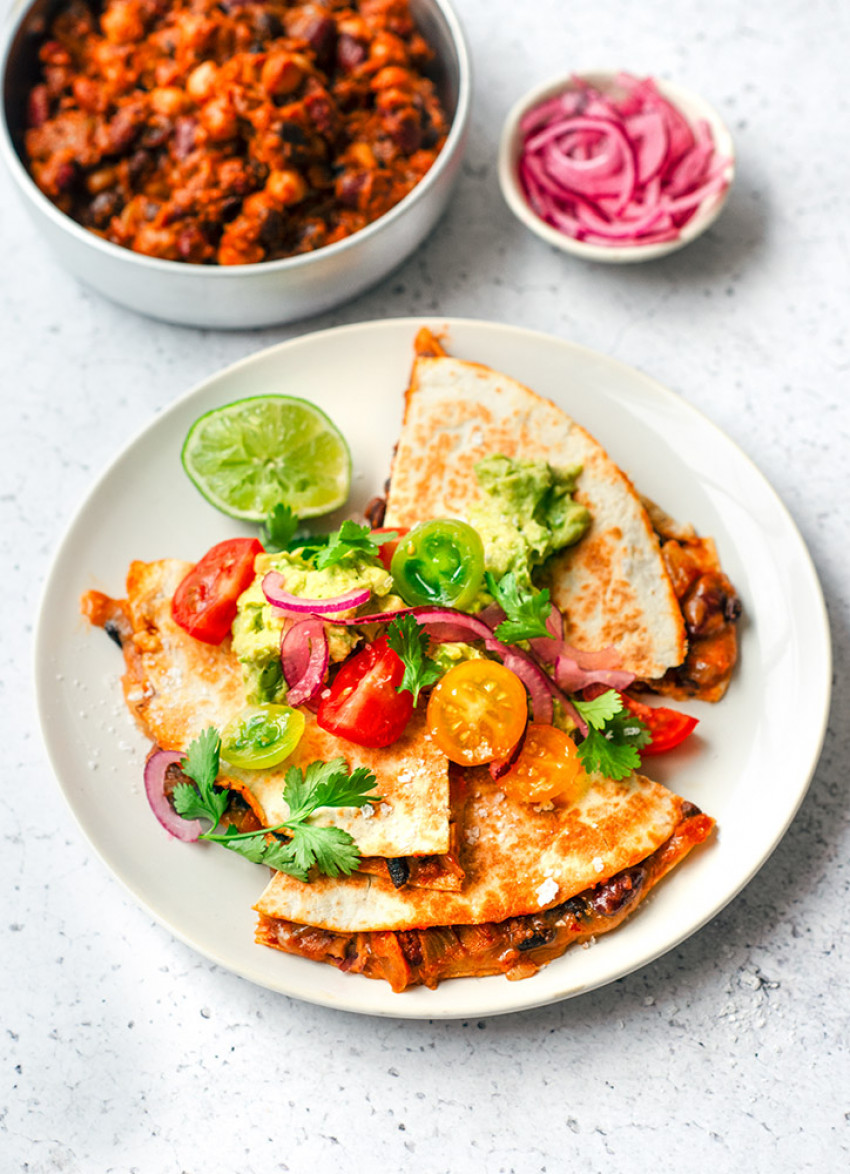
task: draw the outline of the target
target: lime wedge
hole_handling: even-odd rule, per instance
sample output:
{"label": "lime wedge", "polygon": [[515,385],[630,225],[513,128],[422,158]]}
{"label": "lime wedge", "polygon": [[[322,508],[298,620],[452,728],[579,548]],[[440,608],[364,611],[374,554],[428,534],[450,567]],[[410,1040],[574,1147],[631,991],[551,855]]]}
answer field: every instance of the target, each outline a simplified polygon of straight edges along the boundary
{"label": "lime wedge", "polygon": [[207,413],[194,422],[185,440],[181,456],[185,472],[210,503],[231,517],[260,522],[275,505],[285,503],[301,518],[325,514],[341,506],[348,496],[351,476],[351,456],[343,436],[329,418],[313,404],[298,398],[279,395],[266,395],[243,399]]}

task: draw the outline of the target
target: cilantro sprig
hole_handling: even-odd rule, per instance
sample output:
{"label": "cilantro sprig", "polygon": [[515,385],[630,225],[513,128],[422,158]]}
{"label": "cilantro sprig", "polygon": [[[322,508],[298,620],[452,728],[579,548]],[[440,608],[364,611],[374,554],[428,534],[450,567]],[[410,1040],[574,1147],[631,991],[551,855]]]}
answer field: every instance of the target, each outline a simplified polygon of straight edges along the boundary
{"label": "cilantro sprig", "polygon": [[379,557],[380,546],[399,537],[396,532],[382,532],[379,541],[374,538],[369,525],[362,525],[348,519],[343,521],[339,529],[331,534],[327,545],[318,551],[315,560],[316,569],[322,570],[329,566],[338,564],[358,554],[375,559]]}
{"label": "cilantro sprig", "polygon": [[279,503],[268,512],[261,528],[261,539],[266,552],[275,553],[289,549],[297,529],[299,519],[289,506]]}
{"label": "cilantro sprig", "polygon": [[646,725],[626,708],[619,694],[614,690],[608,690],[592,700],[571,699],[575,708],[588,725],[588,733],[576,750],[586,772],[596,771],[614,780],[626,778],[642,765],[639,750],[651,742],[651,735]]}
{"label": "cilantro sprig", "polygon": [[414,707],[418,704],[419,694],[421,690],[434,684],[443,674],[443,670],[428,655],[430,641],[427,633],[409,613],[395,617],[388,626],[386,636],[389,647],[396,652],[404,664],[404,675],[401,683],[397,688],[398,693],[408,689],[413,697]]}
{"label": "cilantro sprig", "polygon": [[350,833],[336,827],[319,827],[306,822],[319,809],[325,807],[362,807],[381,798],[372,793],[376,783],[375,775],[363,766],[350,772],[345,758],[339,757],[328,762],[314,761],[304,770],[293,766],[286,772],[283,796],[290,810],[286,821],[272,827],[241,834],[231,825],[221,833],[217,831],[229,799],[228,789],[216,785],[220,764],[221,741],[217,729],[210,727],[191,743],[180,768],[194,783],[181,782],[173,790],[172,801],[178,814],[187,819],[206,819],[212,826],[199,837],[236,852],[255,863],[262,863],[305,882],[312,867],[327,876],[349,875],[358,865],[360,853]]}
{"label": "cilantro sprig", "polygon": [[508,572],[497,582],[489,570],[485,576],[488,589],[506,615],[506,619],[496,628],[495,635],[502,643],[511,644],[537,637],[547,637],[551,635],[546,626],[546,622],[551,610],[549,589],[526,591],[520,587],[513,572]]}

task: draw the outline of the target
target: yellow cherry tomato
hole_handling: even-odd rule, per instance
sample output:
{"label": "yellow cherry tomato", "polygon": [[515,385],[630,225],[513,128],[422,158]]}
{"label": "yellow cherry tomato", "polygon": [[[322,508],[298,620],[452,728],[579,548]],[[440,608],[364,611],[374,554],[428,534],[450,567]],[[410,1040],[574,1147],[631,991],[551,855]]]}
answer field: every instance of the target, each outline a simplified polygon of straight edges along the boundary
{"label": "yellow cherry tomato", "polygon": [[521,802],[541,804],[553,801],[559,806],[574,802],[583,794],[587,784],[587,778],[584,772],[573,741],[566,733],[551,725],[530,723],[527,728],[524,743],[515,763],[501,781],[504,791]]}
{"label": "yellow cherry tomato", "polygon": [[526,690],[519,678],[500,663],[486,659],[476,659],[462,662],[449,670],[432,691],[427,708],[427,721],[430,732],[439,747],[451,761],[461,765],[474,766],[505,757],[518,742],[526,725],[528,714]]}

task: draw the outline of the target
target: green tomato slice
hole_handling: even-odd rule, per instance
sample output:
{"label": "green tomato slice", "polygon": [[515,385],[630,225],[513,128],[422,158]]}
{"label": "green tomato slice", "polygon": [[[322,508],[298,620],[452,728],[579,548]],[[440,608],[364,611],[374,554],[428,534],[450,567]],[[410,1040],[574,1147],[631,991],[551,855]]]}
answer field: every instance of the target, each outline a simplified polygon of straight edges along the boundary
{"label": "green tomato slice", "polygon": [[272,704],[248,706],[228,723],[222,732],[222,757],[233,766],[241,769],[258,770],[277,765],[290,755],[298,745],[305,729],[305,718],[301,712],[288,706]]}
{"label": "green tomato slice", "polygon": [[482,585],[484,573],[484,549],[479,533],[468,524],[459,520],[437,519],[416,526],[400,540],[391,562],[391,571],[397,592],[410,606],[433,605],[451,607],[463,610],[474,601]]}

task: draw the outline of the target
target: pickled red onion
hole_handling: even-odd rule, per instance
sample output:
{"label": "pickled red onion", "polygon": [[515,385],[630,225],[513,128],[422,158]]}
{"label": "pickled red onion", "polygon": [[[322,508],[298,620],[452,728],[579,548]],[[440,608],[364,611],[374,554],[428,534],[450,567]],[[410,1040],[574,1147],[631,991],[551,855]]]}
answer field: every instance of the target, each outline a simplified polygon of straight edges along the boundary
{"label": "pickled red onion", "polygon": [[281,642],[281,662],[284,678],[288,686],[287,703],[292,706],[300,705],[312,699],[323,686],[329,662],[329,646],[322,619],[318,617],[311,617],[297,622],[283,634]]}
{"label": "pickled red onion", "polygon": [[154,814],[162,827],[174,837],[184,842],[192,842],[197,840],[201,833],[201,823],[197,820],[187,820],[182,818],[171,805],[165,791],[167,770],[172,765],[180,763],[186,756],[183,752],[157,749],[148,756],[144,770],[144,784],[147,799]]}
{"label": "pickled red onion", "polygon": [[362,605],[368,601],[372,591],[366,587],[353,589],[339,596],[323,599],[309,599],[294,595],[284,590],[284,578],[279,572],[270,571],[263,577],[262,588],[266,600],[283,613],[300,615],[309,614],[322,615],[351,610]]}
{"label": "pickled red onion", "polygon": [[619,247],[675,240],[706,200],[722,192],[728,184],[726,173],[729,160],[719,156],[709,124],[702,119],[692,126],[678,109],[662,96],[653,80],[621,74],[616,78],[618,96],[604,94],[578,77],[572,79],[572,89],[535,107],[522,118],[520,128],[524,138],[517,166],[519,181],[532,210],[551,226],[578,240]]}

